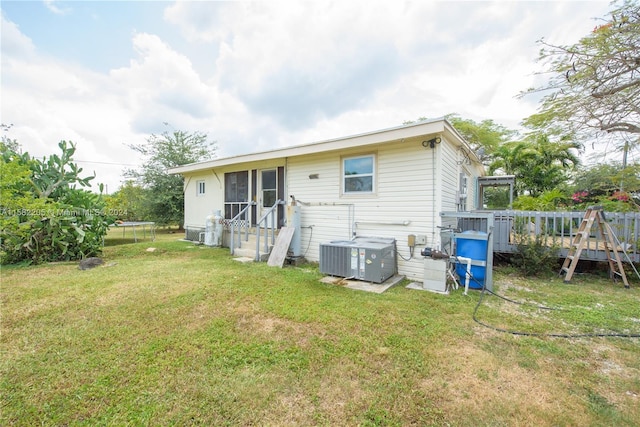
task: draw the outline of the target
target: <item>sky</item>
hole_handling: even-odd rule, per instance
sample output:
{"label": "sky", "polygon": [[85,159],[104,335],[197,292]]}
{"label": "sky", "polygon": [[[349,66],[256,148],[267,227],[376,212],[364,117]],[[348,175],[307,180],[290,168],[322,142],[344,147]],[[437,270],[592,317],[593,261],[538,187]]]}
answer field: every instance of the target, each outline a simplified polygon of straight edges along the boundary
{"label": "sky", "polygon": [[476,121],[487,119],[516,130],[523,119],[536,111],[539,99],[532,96],[518,97],[519,93],[544,81],[538,57],[540,38],[555,44],[572,44],[588,34],[611,9],[609,1],[404,1],[400,0],[334,1],[113,1],[1,0],[1,30],[0,121],[12,126],[4,135],[19,142],[23,150],[38,158],[58,153],[58,141],[73,141],[78,148],[74,157],[86,175],[96,174],[95,182],[104,183],[109,194],[119,189],[125,168],[140,168],[143,160],[129,145],[144,144],[150,136],[176,130],[205,133],[216,145],[218,158],[325,140],[398,126],[411,119],[441,117],[451,113]]}

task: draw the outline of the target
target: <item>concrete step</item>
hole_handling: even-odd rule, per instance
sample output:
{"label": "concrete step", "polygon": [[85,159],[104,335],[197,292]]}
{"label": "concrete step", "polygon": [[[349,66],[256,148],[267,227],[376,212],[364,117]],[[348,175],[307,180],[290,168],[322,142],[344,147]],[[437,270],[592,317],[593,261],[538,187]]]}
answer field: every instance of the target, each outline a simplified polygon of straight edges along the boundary
{"label": "concrete step", "polygon": [[[234,257],[244,257],[255,258],[256,254],[255,243],[252,245],[246,245],[243,241],[243,246],[239,248],[234,248]],[[269,253],[259,251],[261,261],[265,261],[269,258]]]}
{"label": "concrete step", "polygon": [[[245,235],[241,233],[240,247],[234,247],[234,257],[243,257],[255,259],[256,253],[256,238],[255,229],[251,229],[247,240],[245,240]],[[260,238],[260,260],[266,262],[273,245],[269,245],[269,252],[264,252],[264,241],[265,237],[263,233]],[[224,245],[230,248],[230,233],[227,231],[224,236]],[[238,245],[237,233],[234,237],[235,245]]]}
{"label": "concrete step", "polygon": [[[248,241],[241,240],[241,247],[234,247],[234,257],[246,257],[250,258],[255,259],[256,255],[256,246],[255,237],[253,238],[250,237]],[[262,250],[264,247],[261,243],[261,250],[259,251],[260,257],[260,261],[266,261],[269,256],[269,252],[265,252]],[[271,247],[268,248],[271,250]]]}

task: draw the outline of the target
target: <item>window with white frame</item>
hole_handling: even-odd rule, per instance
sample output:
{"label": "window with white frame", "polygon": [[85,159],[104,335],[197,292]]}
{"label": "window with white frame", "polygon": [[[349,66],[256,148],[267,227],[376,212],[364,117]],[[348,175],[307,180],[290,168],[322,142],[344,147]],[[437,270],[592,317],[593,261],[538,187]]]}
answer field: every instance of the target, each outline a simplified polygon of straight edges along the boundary
{"label": "window with white frame", "polygon": [[356,194],[373,193],[375,189],[375,155],[367,155],[363,156],[343,158],[343,190],[344,194]]}
{"label": "window with white frame", "polygon": [[204,180],[200,180],[196,182],[196,196],[203,196],[205,193],[205,182]]}
{"label": "window with white frame", "polygon": [[468,190],[468,186],[469,176],[463,171],[460,175],[459,189],[458,196],[458,211],[467,211]]}

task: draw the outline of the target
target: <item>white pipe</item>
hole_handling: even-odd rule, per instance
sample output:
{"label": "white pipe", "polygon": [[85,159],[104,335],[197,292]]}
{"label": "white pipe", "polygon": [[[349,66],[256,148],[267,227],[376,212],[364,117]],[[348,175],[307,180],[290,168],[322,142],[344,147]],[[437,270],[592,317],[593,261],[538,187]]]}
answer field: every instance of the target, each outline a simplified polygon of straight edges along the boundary
{"label": "white pipe", "polygon": [[360,221],[355,221],[355,224],[367,224],[388,225],[396,225],[407,226],[412,222],[408,220],[400,221],[385,221],[363,220],[358,220]]}
{"label": "white pipe", "polygon": [[472,259],[470,258],[458,256],[456,260],[466,263],[467,265],[465,281],[465,288],[464,295],[468,295],[467,294],[469,287],[469,281],[471,277],[471,265]]}

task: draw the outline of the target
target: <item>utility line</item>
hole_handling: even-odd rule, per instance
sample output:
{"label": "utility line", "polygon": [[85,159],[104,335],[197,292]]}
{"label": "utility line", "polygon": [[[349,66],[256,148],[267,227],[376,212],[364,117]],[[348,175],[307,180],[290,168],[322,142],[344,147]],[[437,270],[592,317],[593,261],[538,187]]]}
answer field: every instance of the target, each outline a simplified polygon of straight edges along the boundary
{"label": "utility line", "polygon": [[119,163],[107,162],[94,161],[74,160],[76,159],[72,160],[75,162],[82,163],[101,164],[109,165],[128,166],[139,166],[134,164]]}

